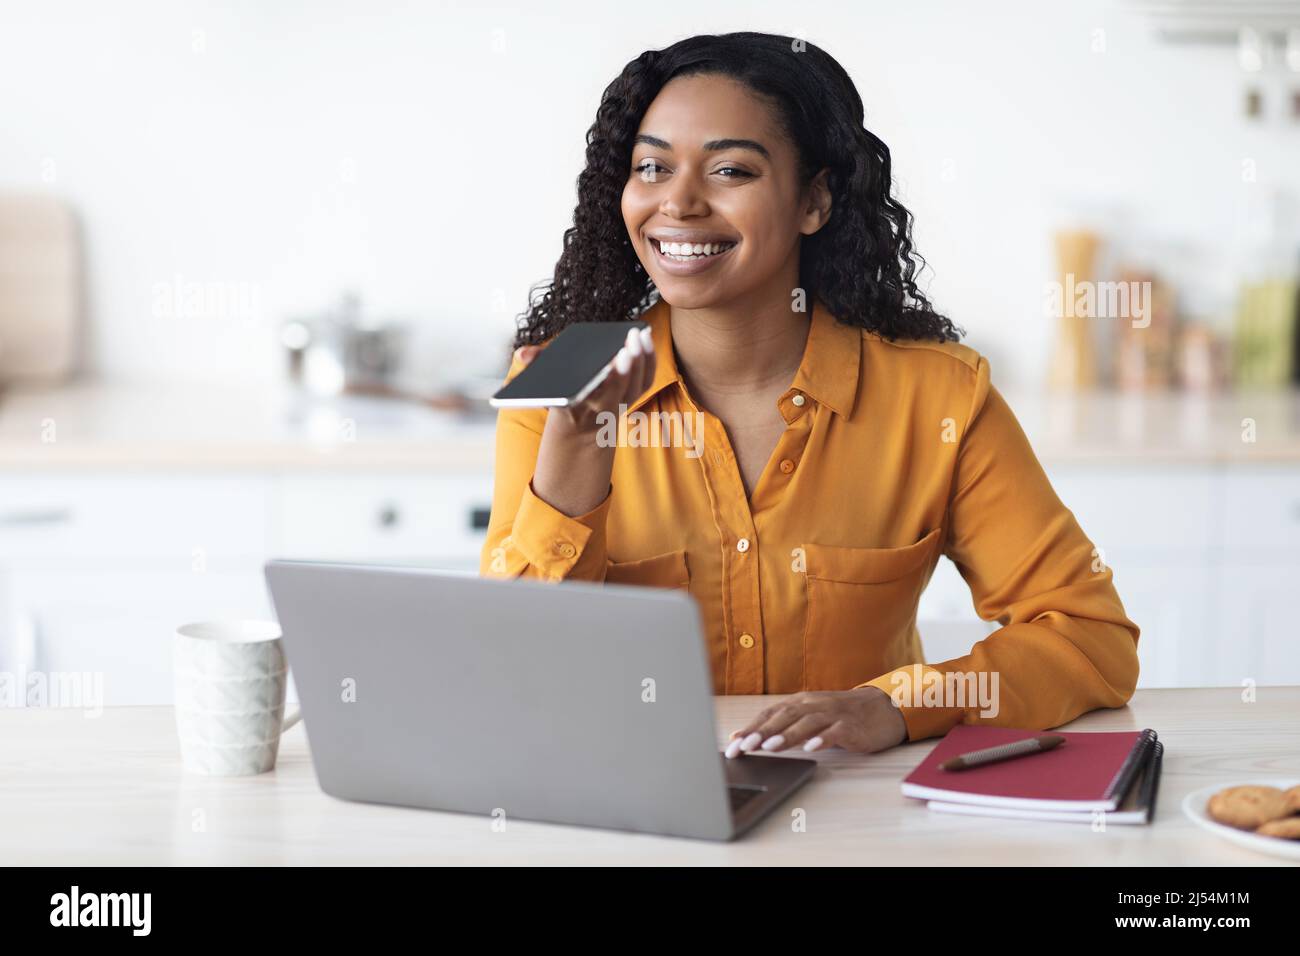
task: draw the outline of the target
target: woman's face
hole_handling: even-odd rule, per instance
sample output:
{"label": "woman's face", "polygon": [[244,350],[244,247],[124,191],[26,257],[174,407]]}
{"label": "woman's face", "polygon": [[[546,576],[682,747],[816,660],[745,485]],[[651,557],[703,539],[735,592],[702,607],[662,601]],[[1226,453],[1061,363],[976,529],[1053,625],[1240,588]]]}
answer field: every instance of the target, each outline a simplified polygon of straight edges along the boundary
{"label": "woman's face", "polygon": [[775,283],[788,296],[798,282],[799,239],[818,230],[829,215],[830,200],[823,171],[808,188],[799,183],[797,154],[764,101],[736,81],[719,75],[679,77],[666,84],[644,115],[638,131],[621,205],[626,228],[640,261],[664,299],[677,308],[690,309],[717,307],[742,300],[758,290],[770,292]]}

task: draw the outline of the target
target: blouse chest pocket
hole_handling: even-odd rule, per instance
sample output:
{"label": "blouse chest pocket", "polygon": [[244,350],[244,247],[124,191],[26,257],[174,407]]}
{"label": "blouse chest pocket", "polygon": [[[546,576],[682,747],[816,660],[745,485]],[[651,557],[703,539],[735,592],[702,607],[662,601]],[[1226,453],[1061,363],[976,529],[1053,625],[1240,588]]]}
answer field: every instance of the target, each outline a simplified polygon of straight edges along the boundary
{"label": "blouse chest pocket", "polygon": [[806,690],[846,690],[897,666],[911,662],[914,618],[918,601],[940,545],[941,528],[935,528],[915,543],[901,548],[883,549],[804,544],[806,611],[803,636],[804,686]]}
{"label": "blouse chest pocket", "polygon": [[609,584],[628,584],[654,587],[687,589],[689,585],[689,576],[685,549],[664,553],[632,561],[617,562],[610,560],[607,564],[605,582]]}

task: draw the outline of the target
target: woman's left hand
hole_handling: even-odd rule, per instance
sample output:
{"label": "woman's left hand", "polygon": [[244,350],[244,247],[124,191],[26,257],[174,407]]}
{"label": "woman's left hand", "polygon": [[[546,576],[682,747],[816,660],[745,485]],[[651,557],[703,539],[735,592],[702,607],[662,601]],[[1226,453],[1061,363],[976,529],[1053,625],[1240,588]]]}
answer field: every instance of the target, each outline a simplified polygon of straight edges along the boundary
{"label": "woman's left hand", "polygon": [[843,691],[796,693],[765,709],[748,726],[733,732],[725,754],[729,759],[752,750],[779,751],[797,747],[809,752],[833,745],[855,752],[877,752],[897,745],[908,740],[906,725],[900,711],[888,694],[874,686]]}

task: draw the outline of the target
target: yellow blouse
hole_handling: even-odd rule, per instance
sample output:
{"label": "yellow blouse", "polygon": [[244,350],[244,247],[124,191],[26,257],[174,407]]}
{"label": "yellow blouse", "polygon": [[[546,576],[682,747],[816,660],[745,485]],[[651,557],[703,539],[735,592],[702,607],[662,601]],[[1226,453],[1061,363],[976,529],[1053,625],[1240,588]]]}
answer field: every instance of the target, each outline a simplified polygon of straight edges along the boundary
{"label": "yellow blouse", "polygon": [[[776,403],[787,427],[748,498],[723,423],[695,405],[674,362],[669,306],[661,301],[642,316],[652,327],[657,369],[652,385],[629,409],[628,427],[615,453],[610,492],[589,514],[569,518],[535,495],[531,483],[547,410],[503,410],[497,419],[495,493],[479,571],[485,576],[616,582],[689,589],[701,611],[717,694],[770,694],[876,686],[900,701],[910,740],[940,735],[960,721],[1045,730],[1093,709],[1122,706],[1132,695],[1138,674],[1138,627],[1126,617],[1109,569],[1054,491],[1008,405],[990,383],[988,362],[963,344],[888,340],[837,320],[815,302],[805,351],[793,384]],[[970,587],[978,615],[1003,625],[962,657],[926,665],[916,622],[918,601],[941,554],[950,557]],[[921,688],[997,674],[998,712],[968,697],[922,696]],[[637,410],[650,424],[636,427]],[[506,381],[523,368],[516,360]]]}

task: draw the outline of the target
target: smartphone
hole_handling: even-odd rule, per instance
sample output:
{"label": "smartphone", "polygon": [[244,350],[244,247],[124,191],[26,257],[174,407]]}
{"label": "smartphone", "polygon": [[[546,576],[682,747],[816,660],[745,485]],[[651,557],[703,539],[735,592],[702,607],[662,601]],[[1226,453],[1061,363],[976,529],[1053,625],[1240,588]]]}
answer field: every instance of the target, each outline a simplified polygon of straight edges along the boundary
{"label": "smartphone", "polygon": [[643,329],[649,326],[643,321],[621,322],[581,322],[567,326],[519,373],[488,400],[493,407],[562,407],[582,402],[608,375],[613,359],[624,344],[630,329]]}

